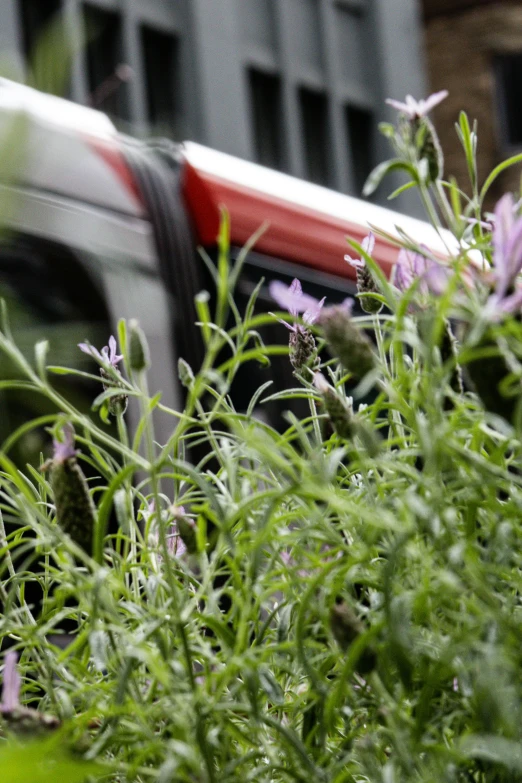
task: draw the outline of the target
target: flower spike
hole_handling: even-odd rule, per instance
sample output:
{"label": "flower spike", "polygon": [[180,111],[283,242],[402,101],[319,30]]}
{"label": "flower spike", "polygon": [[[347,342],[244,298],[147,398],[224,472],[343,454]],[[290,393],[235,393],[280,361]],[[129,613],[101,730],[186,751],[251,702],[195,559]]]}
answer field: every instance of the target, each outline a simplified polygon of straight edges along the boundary
{"label": "flower spike", "polygon": [[290,353],[290,361],[295,370],[299,372],[317,361],[317,350],[314,337],[307,327],[315,323],[319,317],[325,298],[320,301],[309,295],[303,293],[300,281],[296,277],[289,287],[277,280],[271,282],[269,288],[271,296],[281,308],[286,309],[294,318],[303,311],[303,319],[305,326],[298,324],[290,324],[283,320],[277,319],[291,332],[289,341]]}

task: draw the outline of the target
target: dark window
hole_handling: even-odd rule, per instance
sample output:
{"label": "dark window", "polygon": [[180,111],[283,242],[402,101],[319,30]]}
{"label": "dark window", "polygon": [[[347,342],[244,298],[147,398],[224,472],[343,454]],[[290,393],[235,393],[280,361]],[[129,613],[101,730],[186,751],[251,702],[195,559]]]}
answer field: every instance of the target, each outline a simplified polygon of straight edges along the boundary
{"label": "dark window", "polygon": [[184,134],[180,93],[179,42],[176,37],[147,27],[141,27],[141,37],[147,94],[147,101],[148,119],[151,124],[172,138],[181,139]]}
{"label": "dark window", "polygon": [[67,97],[69,90],[70,52],[61,21],[62,0],[19,0],[19,14],[21,30],[23,54],[28,65],[28,80],[31,85],[43,91]]}
{"label": "dark window", "polygon": [[252,122],[256,160],[263,165],[280,170],[285,170],[282,113],[280,77],[251,69],[249,73],[249,82]]}
{"label": "dark window", "polygon": [[85,34],[87,41],[86,52],[90,98],[90,103],[96,108],[114,117],[128,120],[128,106],[125,82],[126,74],[126,69],[123,63],[123,57],[121,27],[121,20],[119,14],[88,6],[84,7]]}
{"label": "dark window", "polygon": [[327,97],[322,93],[303,88],[299,92],[299,98],[305,159],[305,168],[306,176],[310,181],[327,186],[331,184],[331,172],[329,130],[328,109]]}
{"label": "dark window", "polygon": [[20,15],[22,30],[22,34],[23,50],[26,58],[32,55],[43,33],[58,15],[61,9],[61,0],[19,0]]}
{"label": "dark window", "polygon": [[373,116],[369,111],[351,106],[347,106],[345,111],[347,130],[350,144],[352,180],[355,192],[359,196],[362,192],[364,184],[373,166]]}
{"label": "dark window", "polygon": [[[44,338],[49,340],[48,363],[90,370],[94,365],[77,347],[77,342],[87,340],[96,346],[105,345],[110,331],[109,316],[103,291],[85,265],[67,248],[55,243],[22,235],[13,235],[0,245],[0,296],[6,301],[12,330],[19,348],[33,362],[35,342]],[[2,389],[0,393],[0,444],[22,424],[36,417],[56,412],[56,407],[44,397],[25,390]],[[37,427],[18,440],[8,455],[21,467],[29,463],[38,465],[41,452],[48,453],[50,440],[43,427]],[[52,385],[71,400],[83,412],[88,412],[93,399],[100,391],[99,384],[72,376],[55,376]],[[16,378],[19,372],[4,355],[0,367],[1,380]]]}
{"label": "dark window", "polygon": [[522,105],[522,53],[501,55],[496,58],[496,69],[498,84],[498,92],[500,104],[500,111],[501,129],[503,140],[507,145],[518,146],[522,145],[522,113],[520,109]]}

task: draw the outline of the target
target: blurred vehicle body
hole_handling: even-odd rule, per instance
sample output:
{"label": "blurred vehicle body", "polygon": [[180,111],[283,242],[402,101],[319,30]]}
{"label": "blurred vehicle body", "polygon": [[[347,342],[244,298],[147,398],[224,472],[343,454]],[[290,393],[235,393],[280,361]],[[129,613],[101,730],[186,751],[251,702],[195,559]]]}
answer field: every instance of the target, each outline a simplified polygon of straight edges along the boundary
{"label": "blurred vehicle body", "polygon": [[[189,142],[179,145],[168,142],[143,143],[118,133],[106,115],[3,79],[0,83],[0,136],[3,162],[0,167],[0,287],[14,309],[20,328],[16,332],[29,353],[35,340],[50,337],[52,363],[88,368],[89,358],[77,351],[76,344],[85,338],[98,347],[105,345],[119,318],[138,318],[152,349],[151,390],[162,390],[164,403],[179,409],[183,397],[177,380],[176,359],[181,354],[196,370],[202,357],[202,343],[195,323],[194,295],[212,285],[197,247],[203,247],[211,259],[215,253],[222,206],[230,213],[232,253],[236,253],[264,222],[268,225],[245,263],[237,294],[246,300],[259,280],[300,278],[306,291],[334,303],[355,292],[354,271],[344,260],[347,235],[361,242],[370,224],[397,236],[396,223],[415,241],[428,243],[433,250],[444,250],[433,228],[418,220]],[[249,370],[237,386],[238,408],[247,407],[250,394],[267,378]],[[398,252],[393,243],[377,238],[374,257],[388,275]],[[288,362],[275,361],[275,375],[289,374]],[[259,301],[267,310],[274,307],[264,286]],[[3,430],[10,424],[4,415]]]}

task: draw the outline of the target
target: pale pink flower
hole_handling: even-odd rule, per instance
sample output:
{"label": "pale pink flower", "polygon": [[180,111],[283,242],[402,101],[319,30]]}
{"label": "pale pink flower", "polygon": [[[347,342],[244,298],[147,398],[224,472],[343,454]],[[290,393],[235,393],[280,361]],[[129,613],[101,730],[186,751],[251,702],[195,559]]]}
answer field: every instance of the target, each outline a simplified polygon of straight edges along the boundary
{"label": "pale pink flower", "polygon": [[516,218],[514,208],[514,200],[512,194],[508,193],[503,196],[496,205],[492,240],[494,253],[493,259],[494,263],[494,273],[496,284],[495,294],[501,299],[513,285],[522,268],[522,217]]}
{"label": "pale pink flower", "polygon": [[489,221],[481,220],[474,218],[468,217],[464,218],[464,222],[468,223],[471,227],[478,225],[484,229],[485,231],[490,232],[493,230],[493,220],[487,220]]}
{"label": "pale pink flower", "polygon": [[[364,251],[371,257],[374,247],[375,243],[375,238],[374,234],[370,231],[368,235],[364,238],[361,244]],[[344,260],[349,264],[356,269],[359,268],[364,268],[366,264],[365,260],[360,258],[353,258],[349,255],[345,255]]]}
{"label": "pale pink flower", "polygon": [[53,439],[53,460],[60,462],[64,462],[71,458],[76,456],[79,452],[74,449],[74,429],[71,423],[66,423],[62,429],[63,440]]}
{"label": "pale pink flower", "polygon": [[522,217],[517,217],[517,206],[512,195],[508,192],[496,204],[492,237],[493,249],[493,278],[495,289],[489,298],[487,304],[487,312],[491,320],[500,320],[504,315],[519,313],[522,307],[522,289],[517,284],[517,280],[522,268]]}
{"label": "pale pink flower", "polygon": [[[162,520],[169,521],[166,536],[167,550],[172,557],[181,557],[186,553],[187,548],[179,532],[177,521],[179,518],[185,516],[185,510],[183,506],[176,506],[172,505],[168,511],[162,511]],[[153,500],[148,502],[147,510],[141,512],[144,520],[148,520],[151,515],[155,513],[155,502]],[[159,535],[158,526],[161,522],[156,518],[153,529],[152,539],[157,547],[159,546]],[[158,561],[161,562],[162,558],[161,553],[158,553]]]}
{"label": "pale pink flower", "polygon": [[20,706],[19,700],[21,685],[21,678],[17,668],[17,663],[18,657],[16,652],[11,650],[6,653],[4,661],[4,667],[2,689],[2,697],[0,703],[0,714],[11,713]]}
{"label": "pale pink flower", "polygon": [[123,355],[117,355],[117,343],[115,337],[111,335],[108,342],[108,346],[102,347],[101,352],[89,343],[83,343],[77,344],[81,351],[95,359],[101,364],[108,365],[115,367],[123,359]]}
{"label": "pale pink flower", "polygon": [[419,292],[423,295],[430,293],[439,296],[444,292],[448,281],[449,269],[436,261],[412,250],[402,248],[399,253],[393,272],[392,280],[395,286],[402,292],[406,291],[415,281],[419,279]]}
{"label": "pale pink flower", "polygon": [[169,552],[172,556],[179,557],[183,556],[187,551],[186,545],[179,532],[177,520],[181,517],[185,517],[185,508],[182,506],[171,506],[170,510],[173,515],[173,520],[170,525],[167,534],[167,547]]}
{"label": "pale pink flower", "polygon": [[410,120],[419,119],[425,116],[437,105],[449,95],[448,90],[442,90],[431,95],[426,99],[416,100],[410,95],[406,96],[405,102],[401,102],[393,99],[387,99],[386,103],[400,112]]}
{"label": "pale pink flower", "polygon": [[[269,290],[272,297],[281,309],[287,310],[295,319],[299,313],[303,313],[303,321],[309,325],[313,324],[319,316],[320,312],[325,300],[325,297],[319,301],[310,295],[303,293],[301,284],[298,279],[294,279],[289,287],[280,281],[272,281],[269,286]],[[285,321],[278,319],[283,325],[291,331],[296,332],[303,328],[297,324],[289,324]]]}

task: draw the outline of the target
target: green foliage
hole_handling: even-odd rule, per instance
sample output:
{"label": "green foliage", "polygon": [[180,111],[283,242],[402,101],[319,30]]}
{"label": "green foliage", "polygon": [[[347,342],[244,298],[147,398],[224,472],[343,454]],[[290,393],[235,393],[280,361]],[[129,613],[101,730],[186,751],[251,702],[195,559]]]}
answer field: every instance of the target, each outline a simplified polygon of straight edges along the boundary
{"label": "green foliage", "polygon": [[[187,400],[183,411],[170,410],[147,388],[146,353],[137,324],[119,323],[119,341],[125,359],[121,377],[89,375],[101,384],[91,418],[80,412],[54,388],[53,376],[80,371],[47,366],[45,341],[37,344],[34,368],[12,340],[5,313],[0,334],[0,349],[17,370],[11,388],[26,387],[52,404],[56,414],[25,423],[4,444],[0,459],[0,645],[18,651],[22,714],[55,716],[61,725],[40,738],[21,734],[11,711],[1,705],[1,781],[83,781],[209,783],[316,781],[327,783],[398,782],[499,783],[522,780],[519,732],[521,715],[522,475],[521,404],[522,324],[492,308],[490,276],[478,270],[470,277],[469,250],[491,257],[490,233],[464,220],[480,213],[480,205],[451,182],[431,181],[416,170],[421,195],[455,232],[456,249],[442,290],[435,297],[421,276],[402,294],[358,243],[350,243],[368,264],[386,311],[354,320],[341,308],[323,312],[315,327],[320,364],[302,363],[296,371],[296,388],[273,392],[267,382],[254,396],[246,413],[236,411],[229,390],[241,366],[289,351],[287,347],[265,345],[258,330],[273,317],[255,313],[257,287],[242,314],[232,298],[245,255],[230,265],[227,217],[223,220],[215,279],[218,294],[215,314],[205,292],[196,302],[207,353],[201,369],[179,363]],[[81,538],[61,523],[54,480],[73,464],[79,472],[88,464],[100,478],[89,488],[96,513],[92,535]],[[33,426],[50,425],[55,438],[68,422],[75,426],[77,454],[55,452],[50,470],[18,472],[9,455],[19,437]],[[289,409],[285,431],[277,430],[256,413],[270,400],[308,399],[311,415],[299,420]],[[473,377],[472,365],[490,371],[495,406],[455,381],[460,366]],[[135,433],[128,434],[122,410],[107,403],[122,393],[137,400],[143,415]],[[151,413],[157,409],[172,416],[172,433],[161,440]],[[471,166],[475,161],[470,126],[461,118],[461,135]],[[354,344],[364,345],[365,368],[345,359]],[[189,459],[193,446],[205,446],[206,455],[195,465]],[[118,421],[118,438],[104,424],[112,414]],[[349,376],[356,385],[349,400],[344,389]],[[85,510],[75,506],[75,532]],[[35,586],[41,595],[38,604],[27,596]],[[408,142],[426,146],[424,135]],[[299,321],[300,335],[313,330]],[[422,251],[403,235],[407,248]],[[413,153],[404,167],[416,166]]]}
{"label": "green foliage", "polygon": [[11,783],[47,783],[51,780],[58,780],[62,783],[83,783],[88,776],[99,776],[111,771],[109,764],[105,769],[100,765],[73,756],[60,742],[60,736],[36,740],[24,743],[13,742],[0,748],[0,764],[2,771],[2,779]]}

